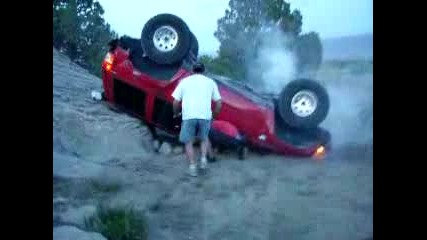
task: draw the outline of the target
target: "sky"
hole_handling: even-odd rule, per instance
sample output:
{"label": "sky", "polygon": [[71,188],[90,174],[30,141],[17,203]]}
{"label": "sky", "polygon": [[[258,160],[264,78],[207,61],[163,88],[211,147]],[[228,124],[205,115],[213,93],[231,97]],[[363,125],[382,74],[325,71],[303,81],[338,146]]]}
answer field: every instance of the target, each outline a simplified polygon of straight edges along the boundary
{"label": "sky", "polygon": [[[171,13],[177,15],[183,19],[197,38],[199,42],[200,54],[215,54],[219,47],[219,43],[213,34],[217,27],[217,20],[223,16],[228,6],[228,0],[121,0],[99,0],[105,11],[104,18],[119,35],[127,35],[136,38],[140,38],[141,31],[145,22],[153,16],[160,13]],[[373,33],[373,0],[287,0],[291,5],[291,9],[299,9],[303,17],[302,33],[313,31],[320,33],[321,39],[369,33]]]}

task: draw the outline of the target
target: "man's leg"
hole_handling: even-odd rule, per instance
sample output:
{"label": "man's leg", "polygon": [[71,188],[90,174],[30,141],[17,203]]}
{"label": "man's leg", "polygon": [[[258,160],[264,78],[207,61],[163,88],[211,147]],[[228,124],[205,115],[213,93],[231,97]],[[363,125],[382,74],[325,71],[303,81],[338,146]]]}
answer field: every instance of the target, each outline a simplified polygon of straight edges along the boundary
{"label": "man's leg", "polygon": [[199,128],[198,137],[200,138],[201,142],[201,168],[203,169],[207,167],[207,158],[206,158],[208,150],[209,145],[209,141],[210,121],[208,120],[199,120],[198,123]]}
{"label": "man's leg", "polygon": [[185,150],[187,158],[190,164],[189,168],[191,176],[197,176],[197,172],[196,163],[194,157],[194,151],[193,146],[195,134],[196,126],[196,121],[191,119],[189,120],[183,120],[180,134],[179,138],[182,143],[185,144]]}
{"label": "man's leg", "polygon": [[185,144],[185,150],[188,161],[189,159],[190,164],[196,164],[195,160],[194,159],[194,151],[193,142],[191,141]]}

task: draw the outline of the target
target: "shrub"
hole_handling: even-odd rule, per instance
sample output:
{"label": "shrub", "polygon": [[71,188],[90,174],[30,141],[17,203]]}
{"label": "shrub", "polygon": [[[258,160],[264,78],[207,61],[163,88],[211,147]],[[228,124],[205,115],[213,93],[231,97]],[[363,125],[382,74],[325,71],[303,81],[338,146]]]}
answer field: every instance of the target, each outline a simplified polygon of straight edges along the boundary
{"label": "shrub", "polygon": [[136,211],[132,208],[122,207],[118,207],[110,208],[105,206],[99,205],[95,214],[89,218],[85,219],[85,227],[90,231],[99,232],[105,237],[110,240],[146,240],[148,237],[148,228],[145,217],[141,212]]}

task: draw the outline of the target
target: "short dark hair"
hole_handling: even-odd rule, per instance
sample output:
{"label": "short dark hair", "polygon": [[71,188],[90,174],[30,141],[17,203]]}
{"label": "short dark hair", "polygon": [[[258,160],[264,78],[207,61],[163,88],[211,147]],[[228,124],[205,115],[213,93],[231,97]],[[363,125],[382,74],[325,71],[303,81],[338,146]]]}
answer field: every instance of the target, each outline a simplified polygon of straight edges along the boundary
{"label": "short dark hair", "polygon": [[205,71],[205,67],[203,63],[197,62],[199,63],[195,63],[193,66],[193,72],[196,73],[203,73]]}

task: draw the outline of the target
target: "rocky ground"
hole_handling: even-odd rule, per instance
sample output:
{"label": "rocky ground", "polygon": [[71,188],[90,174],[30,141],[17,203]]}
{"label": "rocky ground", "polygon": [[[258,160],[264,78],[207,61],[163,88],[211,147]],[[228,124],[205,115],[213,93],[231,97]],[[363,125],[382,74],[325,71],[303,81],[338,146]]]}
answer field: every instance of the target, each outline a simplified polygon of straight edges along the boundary
{"label": "rocky ground", "polygon": [[138,120],[121,113],[114,112],[102,103],[93,101],[90,97],[90,90],[101,89],[101,80],[89,74],[84,70],[70,63],[68,59],[54,50],[53,55],[53,199],[54,239],[105,239],[101,234],[84,232],[84,218],[94,213],[99,202],[114,205],[130,205],[145,212],[149,228],[149,239],[311,239],[367,239],[373,235],[373,183],[372,144],[346,144],[336,149],[323,161],[250,153],[247,160],[239,161],[234,154],[219,155],[219,161],[211,164],[209,171],[197,178],[191,178],[186,175],[187,165],[179,147],[159,154],[154,152],[149,131]]}

